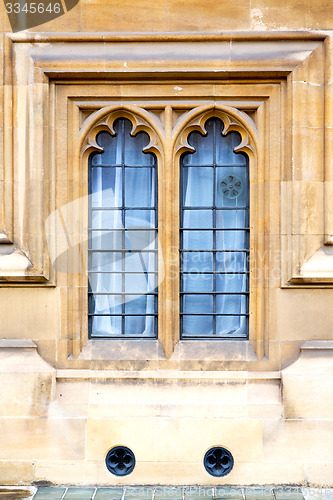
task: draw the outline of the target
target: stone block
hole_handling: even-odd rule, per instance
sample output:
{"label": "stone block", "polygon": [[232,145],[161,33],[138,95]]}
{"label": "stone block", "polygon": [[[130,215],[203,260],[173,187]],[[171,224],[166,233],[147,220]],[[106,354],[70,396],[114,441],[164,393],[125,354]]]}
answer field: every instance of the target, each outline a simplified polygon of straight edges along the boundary
{"label": "stone block", "polygon": [[55,338],[59,335],[59,319],[60,315],[59,306],[60,289],[48,289],[0,288],[0,315],[1,319],[0,332],[1,338],[16,338],[19,332],[20,338],[31,339],[33,334],[34,341]]}
{"label": "stone block", "polygon": [[99,460],[103,465],[107,453],[111,448],[117,445],[121,445],[126,446],[132,450],[136,457],[137,461],[146,461],[155,460],[155,427],[153,418],[125,418],[115,419],[104,418],[96,419],[88,419],[87,426],[86,458],[89,460]]}
{"label": "stone block", "polygon": [[[325,463],[313,463],[305,465],[305,471],[306,481],[310,484],[319,488],[332,487],[333,467],[333,462],[329,462]],[[308,500],[312,498],[315,500],[322,500],[329,499],[332,494],[332,490],[330,495],[329,495],[323,499],[323,496],[317,496],[309,495],[305,498]]]}
{"label": "stone block", "polygon": [[1,402],[0,413],[0,417],[8,416],[11,417],[41,415],[47,415],[49,404],[54,399],[55,391],[55,369],[43,360],[37,353],[37,346],[30,340],[5,339],[0,341],[0,396]]}
{"label": "stone block", "polygon": [[263,423],[264,429],[264,442],[263,451],[265,463],[288,463],[291,469],[296,465],[304,465],[315,463],[328,463],[332,458],[333,436],[333,420],[316,419],[300,420],[279,420],[268,420]]}
{"label": "stone block", "polygon": [[15,485],[26,484],[31,483],[34,479],[34,468],[32,460],[26,461],[0,460],[0,475],[2,484],[11,485]]}
{"label": "stone block", "polygon": [[283,341],[305,341],[313,339],[329,339],[331,336],[330,326],[333,322],[333,308],[328,307],[328,303],[331,303],[333,299],[333,290],[325,289],[315,289],[300,290],[279,290],[276,292],[277,308],[277,338]]}
{"label": "stone block", "polygon": [[[21,461],[29,459],[34,461],[39,460],[69,460],[73,459],[78,460],[84,458],[85,440],[85,421],[81,419],[62,418],[61,414],[58,418],[32,417],[27,418],[15,417],[8,418],[4,417],[0,418],[1,445],[0,454],[0,460],[6,460]],[[57,483],[61,482],[59,475]]]}
{"label": "stone block", "polygon": [[331,376],[333,367],[333,341],[309,341],[302,344],[300,356],[298,360],[282,371],[283,403],[285,417],[291,419],[299,418],[318,419],[322,418],[333,419],[333,381]]}
{"label": "stone block", "polygon": [[301,29],[331,29],[332,23],[332,13],[330,7],[330,0],[326,0],[322,1],[318,0],[314,2],[307,0],[303,2],[296,1],[291,3],[287,0],[271,0],[268,2],[265,0],[255,0],[251,2],[251,28],[257,30],[273,30],[282,29],[286,30]]}
{"label": "stone block", "polygon": [[165,0],[156,3],[151,0],[141,0],[134,4],[128,0],[124,2],[114,4],[111,13],[104,1],[98,0],[90,1],[86,0],[81,4],[82,31],[162,31],[207,31],[238,29],[236,30],[249,29],[250,0],[241,0],[236,4],[230,0],[219,5],[213,0],[208,0],[203,3],[198,0],[192,3],[190,8],[180,0],[173,0],[169,2]]}
{"label": "stone block", "polygon": [[184,418],[180,419],[172,418],[159,418],[156,424],[156,454],[158,461],[175,463],[186,462],[192,462],[201,463],[206,452],[210,447],[217,446],[225,446],[233,455],[235,460],[239,462],[253,460],[258,461],[262,461],[262,423],[258,420],[243,419],[197,418]]}

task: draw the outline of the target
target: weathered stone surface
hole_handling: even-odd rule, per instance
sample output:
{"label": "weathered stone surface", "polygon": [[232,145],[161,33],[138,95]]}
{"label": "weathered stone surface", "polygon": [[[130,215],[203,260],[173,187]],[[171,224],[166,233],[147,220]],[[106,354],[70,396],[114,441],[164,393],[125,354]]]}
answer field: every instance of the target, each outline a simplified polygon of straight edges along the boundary
{"label": "weathered stone surface", "polygon": [[[59,484],[233,484],[302,483],[333,486],[333,396],[331,343],[332,339],[332,275],[331,251],[333,223],[332,102],[332,43],[333,11],[329,0],[223,0],[159,0],[116,1],[80,0],[77,6],[62,17],[12,37],[3,1],[0,5],[0,242],[0,363],[0,483],[13,484],[49,481]],[[87,157],[77,152],[93,113],[106,106],[127,109],[128,118],[141,109],[151,113],[150,133],[158,145],[160,238],[168,276],[159,289],[159,341],[88,341],[86,273],[78,273],[68,252],[61,270],[54,269],[52,255],[61,249],[56,227],[44,223],[51,213],[87,195]],[[174,156],[169,137],[193,106],[210,106],[213,113],[227,106],[236,124],[250,155],[251,215],[250,335],[248,341],[179,341],[178,260],[179,157]],[[71,216],[65,215],[61,254],[76,243],[81,267],[86,267],[87,206],[80,201]],[[236,459],[233,471],[224,479],[210,477],[201,463],[208,448],[218,444],[228,447]],[[113,476],[105,469],[105,455],[112,446],[122,444],[132,448],[138,461],[132,475],[121,478]],[[182,143],[197,125],[193,123],[186,133],[179,131]],[[170,283],[169,265],[175,267],[177,279]],[[151,123],[159,124],[164,134],[158,135]],[[317,338],[322,344],[307,344]]]}
{"label": "weathered stone surface", "polygon": [[37,415],[46,416],[48,411],[49,405],[54,400],[56,382],[55,375],[55,369],[43,360],[37,353],[37,347],[32,341],[16,339],[8,339],[4,340],[0,340],[0,396],[1,400],[0,417],[21,417]]}
{"label": "weathered stone surface", "polygon": [[298,360],[282,371],[283,402],[284,408],[284,414],[286,418],[293,419],[301,418],[304,419],[332,419],[333,413],[333,383],[331,375],[333,367],[333,345],[332,341],[325,341],[311,341],[305,342],[301,348],[301,353]]}

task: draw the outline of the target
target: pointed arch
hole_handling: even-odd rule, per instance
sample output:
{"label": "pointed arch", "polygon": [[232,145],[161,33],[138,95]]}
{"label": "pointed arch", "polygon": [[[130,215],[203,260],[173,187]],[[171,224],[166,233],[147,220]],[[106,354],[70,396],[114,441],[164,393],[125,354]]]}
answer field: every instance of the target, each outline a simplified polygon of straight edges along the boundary
{"label": "pointed arch", "polygon": [[179,117],[173,129],[173,155],[177,177],[174,181],[174,186],[179,191],[180,169],[180,158],[184,152],[193,152],[194,148],[188,142],[189,135],[193,132],[198,132],[205,136],[207,132],[205,125],[210,118],[219,118],[223,124],[222,136],[226,136],[230,132],[237,132],[240,136],[240,142],[234,149],[235,153],[245,153],[249,159],[250,193],[250,239],[249,243],[250,255],[250,284],[249,288],[250,294],[249,319],[249,340],[254,346],[258,359],[262,359],[266,351],[265,326],[261,316],[256,312],[264,310],[264,295],[262,291],[264,278],[262,273],[254,277],[254,270],[259,267],[260,257],[266,254],[263,239],[259,237],[263,230],[258,214],[265,208],[262,198],[258,196],[258,168],[262,162],[259,136],[254,121],[244,112],[230,106],[213,103],[212,104],[200,106]]}
{"label": "pointed arch", "polygon": [[117,119],[122,118],[128,119],[132,125],[131,135],[133,136],[142,130],[148,134],[150,141],[148,145],[144,148],[144,152],[155,153],[159,160],[163,155],[163,140],[165,135],[161,122],[151,113],[141,108],[131,105],[119,105],[117,106],[108,106],[95,112],[85,120],[79,132],[77,152],[83,160],[87,158],[91,152],[96,151],[102,152],[104,150],[96,143],[96,138],[99,132],[106,131],[115,136],[114,124]]}
{"label": "pointed arch", "polygon": [[233,131],[238,132],[241,137],[241,143],[235,148],[235,152],[245,152],[251,160],[258,155],[259,147],[259,138],[257,130],[254,123],[249,116],[245,113],[235,108],[224,105],[211,104],[198,107],[183,115],[179,119],[176,123],[173,133],[173,143],[174,153],[179,158],[181,154],[187,151],[193,151],[187,140],[190,133],[194,131],[202,132],[203,136],[207,134],[205,124],[209,118],[215,117],[220,118],[224,125],[222,133],[224,136]]}
{"label": "pointed arch", "polygon": [[[78,138],[73,156],[73,165],[80,165],[78,183],[74,188],[79,200],[77,204],[77,215],[73,213],[73,220],[69,222],[74,232],[78,230],[74,221],[79,221],[81,238],[80,251],[85,260],[87,253],[87,245],[86,236],[88,232],[88,188],[86,180],[88,176],[88,160],[92,152],[103,152],[103,148],[97,143],[97,137],[100,132],[108,132],[113,137],[116,133],[114,125],[118,119],[129,120],[132,126],[130,133],[132,137],[141,132],[145,132],[149,138],[149,143],[142,151],[156,155],[158,175],[162,177],[165,162],[164,155],[164,129],[158,118],[146,110],[132,105],[120,104],[112,106],[106,106],[94,112],[84,120],[79,130]],[[71,330],[77,332],[72,342],[72,352],[74,357],[78,357],[84,345],[88,339],[88,327],[73,316],[68,320],[72,323]],[[86,276],[82,273],[72,277],[73,302],[80,303],[80,309],[87,312]]]}

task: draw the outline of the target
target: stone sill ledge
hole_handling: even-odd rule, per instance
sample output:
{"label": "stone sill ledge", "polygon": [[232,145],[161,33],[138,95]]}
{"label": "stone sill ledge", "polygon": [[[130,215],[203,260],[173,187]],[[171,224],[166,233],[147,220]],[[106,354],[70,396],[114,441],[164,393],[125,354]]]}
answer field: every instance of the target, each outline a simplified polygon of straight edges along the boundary
{"label": "stone sill ledge", "polygon": [[238,41],[249,40],[258,41],[265,40],[269,41],[276,40],[299,40],[300,38],[310,40],[322,40],[326,38],[331,30],[305,30],[283,31],[222,31],[218,32],[214,31],[200,31],[136,32],[65,32],[61,33],[49,32],[40,32],[18,33],[6,32],[6,36],[17,43],[22,43],[31,41],[35,41],[39,43],[58,42],[75,42],[79,41],[104,43],[112,41],[116,42],[123,41],[153,41],[157,42],[170,41]]}
{"label": "stone sill ledge", "polygon": [[[178,361],[197,361],[201,362],[228,361],[236,362],[257,361],[257,357],[255,353],[253,344],[249,340],[209,339],[199,339],[197,340],[180,340],[175,347],[171,360]],[[107,361],[111,360],[118,361],[151,361],[164,360],[166,359],[161,342],[157,339],[113,339],[109,340],[97,339],[89,339],[83,347],[78,359],[87,361],[96,360]]]}
{"label": "stone sill ledge", "polygon": [[259,372],[233,371],[213,372],[207,371],[203,372],[191,371],[161,370],[157,371],[128,371],[96,370],[58,369],[56,372],[56,380],[102,380],[131,379],[180,380],[214,380],[223,381],[236,380],[242,382],[257,380],[281,380],[281,371]]}
{"label": "stone sill ledge", "polygon": [[37,346],[32,340],[28,339],[0,339],[0,349],[16,349],[33,350],[37,350]]}
{"label": "stone sill ledge", "polygon": [[311,340],[303,343],[301,347],[301,351],[308,350],[332,350],[333,348],[333,341],[331,340]]}

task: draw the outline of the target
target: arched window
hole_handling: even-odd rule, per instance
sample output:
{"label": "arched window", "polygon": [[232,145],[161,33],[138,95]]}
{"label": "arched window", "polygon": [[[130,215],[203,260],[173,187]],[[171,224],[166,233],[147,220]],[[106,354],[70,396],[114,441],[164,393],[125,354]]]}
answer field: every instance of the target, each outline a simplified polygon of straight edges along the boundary
{"label": "arched window", "polygon": [[[249,340],[261,338],[262,330],[256,328],[252,313],[257,297],[249,272],[258,248],[255,217],[257,204],[252,192],[257,178],[257,132],[249,117],[238,110],[222,105],[200,106],[178,116],[167,105],[162,114],[130,105],[104,107],[88,117],[82,128],[80,150],[83,172],[87,167],[89,216],[88,225],[89,245],[86,253],[84,234],[82,230],[82,256],[88,256],[88,282],[82,278],[82,300],[86,300],[83,290],[88,283],[88,333],[90,339],[158,339],[159,343],[145,343],[151,349],[162,347],[167,358],[171,357],[179,340],[183,340],[182,349],[193,349],[192,339]],[[250,229],[250,161],[251,165],[251,234]],[[133,342],[128,342],[126,350],[133,348]],[[209,342],[205,346],[211,350],[213,345]]]}
{"label": "arched window", "polygon": [[89,334],[91,338],[151,338],[157,336],[157,180],[156,156],[143,153],[143,148],[150,142],[146,132],[138,132],[135,137],[131,136],[132,124],[128,119],[120,118],[114,124],[115,135],[102,131],[97,136],[97,144],[103,148],[103,153],[93,152],[89,158],[89,178],[88,182],[89,198],[89,240],[88,257],[89,303],[88,307],[89,321]]}
{"label": "arched window", "polygon": [[226,136],[222,136],[223,124],[219,118],[210,118],[205,125],[207,135],[203,136],[198,132],[191,132],[188,143],[196,149],[194,153],[186,153],[181,157],[180,188],[180,307],[181,320],[180,333],[182,339],[197,338],[248,338],[248,329],[249,219],[249,182],[248,157],[242,153],[235,153],[234,149],[242,141],[238,133],[230,132]]}

